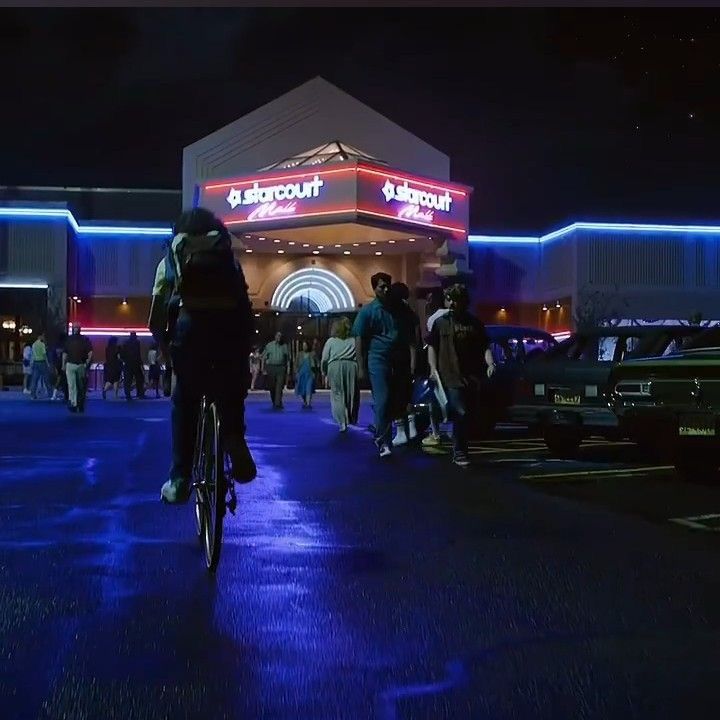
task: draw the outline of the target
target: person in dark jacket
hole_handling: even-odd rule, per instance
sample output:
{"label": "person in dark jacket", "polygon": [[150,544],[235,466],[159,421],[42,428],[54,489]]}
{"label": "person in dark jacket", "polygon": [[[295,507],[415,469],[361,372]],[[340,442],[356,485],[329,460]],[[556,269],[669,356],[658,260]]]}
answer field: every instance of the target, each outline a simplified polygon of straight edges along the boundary
{"label": "person in dark jacket", "polygon": [[[175,375],[175,386],[172,392],[172,462],[168,479],[162,486],[161,495],[164,501],[173,504],[188,502],[191,492],[191,477],[197,421],[202,396],[211,390],[219,378],[228,378],[217,395],[222,421],[224,446],[230,457],[232,478],[245,484],[255,478],[257,470],[245,440],[245,401],[250,383],[249,353],[254,334],[252,308],[241,266],[231,257],[231,264],[222,268],[233,277],[233,291],[224,286],[221,304],[203,303],[215,289],[207,286],[207,297],[195,297],[188,279],[188,266],[183,263],[186,244],[199,241],[207,247],[217,247],[219,256],[225,257],[232,246],[232,237],[224,224],[204,207],[182,213],[173,228],[174,236],[156,271],[149,325],[164,357],[171,360]],[[188,282],[187,295],[183,295],[184,284]],[[195,282],[203,279],[194,273]]]}
{"label": "person in dark jacket", "polygon": [[133,379],[135,381],[136,389],[136,397],[143,400],[145,396],[144,389],[144,372],[143,368],[140,344],[136,332],[131,332],[129,338],[123,345],[121,350],[121,354],[124,365],[124,387],[126,399],[131,401],[131,391]]}

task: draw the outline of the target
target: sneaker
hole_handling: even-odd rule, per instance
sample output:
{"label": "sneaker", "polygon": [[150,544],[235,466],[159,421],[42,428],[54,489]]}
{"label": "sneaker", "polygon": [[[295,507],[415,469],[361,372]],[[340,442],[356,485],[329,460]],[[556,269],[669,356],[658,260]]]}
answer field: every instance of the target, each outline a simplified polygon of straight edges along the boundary
{"label": "sneaker", "polygon": [[24,389],[23,392],[24,395],[31,395],[31,391],[28,389]]}
{"label": "sneaker", "polygon": [[191,484],[188,479],[180,478],[168,479],[163,485],[161,491],[161,500],[166,503],[171,504],[183,504],[188,502],[191,494]]}
{"label": "sneaker", "polygon": [[437,446],[441,444],[441,439],[440,435],[429,434],[429,435],[422,439],[422,445],[425,447],[433,446]]}
{"label": "sneaker", "polygon": [[395,436],[392,441],[393,447],[396,447],[406,445],[408,442],[408,437],[406,433],[405,427],[402,425],[398,425],[397,430]]}
{"label": "sneaker", "polygon": [[345,423],[344,423],[339,426],[339,431],[342,433],[346,433],[348,430],[348,425]]}
{"label": "sneaker", "polygon": [[389,445],[383,442],[379,447],[379,454],[380,458],[388,457],[393,453]]}
{"label": "sneaker", "polygon": [[232,468],[231,472],[234,479],[241,484],[248,483],[255,479],[257,472],[256,466],[245,440],[242,436],[232,435],[228,435],[225,439],[225,446],[227,451],[230,456]]}
{"label": "sneaker", "polygon": [[453,458],[453,463],[460,467],[467,467],[471,464],[468,456],[465,452],[459,451],[455,451]]}
{"label": "sneaker", "polygon": [[410,415],[408,418],[408,439],[411,441],[415,439],[418,434],[415,419],[415,415]]}

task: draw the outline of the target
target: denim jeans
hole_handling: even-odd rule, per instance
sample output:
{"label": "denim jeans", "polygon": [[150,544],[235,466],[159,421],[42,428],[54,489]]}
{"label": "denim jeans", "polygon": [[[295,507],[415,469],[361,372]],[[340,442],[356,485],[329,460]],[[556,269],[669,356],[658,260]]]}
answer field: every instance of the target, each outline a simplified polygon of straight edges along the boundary
{"label": "denim jeans", "polygon": [[382,444],[390,444],[392,440],[392,421],[407,414],[407,404],[410,399],[411,392],[409,366],[409,358],[406,369],[404,357],[368,355],[368,373],[372,391],[374,415],[375,441],[378,446]]}
{"label": "denim jeans", "polygon": [[50,390],[49,367],[46,361],[33,361],[32,368],[32,372],[30,384],[30,389],[32,397],[36,397],[39,383],[42,382],[48,394]]}
{"label": "denim jeans", "polygon": [[218,401],[224,434],[245,435],[245,401],[249,384],[249,340],[247,330],[236,316],[216,314],[207,316],[181,316],[178,320],[171,349],[172,364],[176,379],[172,397],[172,463],[170,471],[170,478],[190,478],[191,474],[199,406],[204,393],[213,392]]}

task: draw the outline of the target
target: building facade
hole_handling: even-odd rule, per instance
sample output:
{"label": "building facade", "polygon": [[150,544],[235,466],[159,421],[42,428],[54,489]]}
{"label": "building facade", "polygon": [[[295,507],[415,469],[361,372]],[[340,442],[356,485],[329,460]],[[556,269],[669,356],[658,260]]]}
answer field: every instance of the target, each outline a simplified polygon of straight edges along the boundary
{"label": "building facade", "polygon": [[560,333],[570,330],[578,319],[613,317],[630,321],[686,320],[698,313],[707,320],[720,318],[720,224],[676,225],[577,222],[544,235],[525,237],[475,234],[466,226],[472,189],[450,181],[450,158],[319,77],[184,149],[182,191],[69,188],[0,187],[0,362],[17,362],[22,344],[43,329],[54,333],[78,323],[95,341],[100,359],[106,337],[136,331],[145,336],[154,271],[172,231],[170,224],[182,208],[203,203],[226,220],[237,239],[235,250],[245,269],[256,314],[260,344],[278,327],[292,336],[325,336],[333,313],[352,314],[373,297],[368,278],[381,270],[410,285],[421,315],[425,291],[454,279],[470,283],[475,311],[487,322],[529,325]]}

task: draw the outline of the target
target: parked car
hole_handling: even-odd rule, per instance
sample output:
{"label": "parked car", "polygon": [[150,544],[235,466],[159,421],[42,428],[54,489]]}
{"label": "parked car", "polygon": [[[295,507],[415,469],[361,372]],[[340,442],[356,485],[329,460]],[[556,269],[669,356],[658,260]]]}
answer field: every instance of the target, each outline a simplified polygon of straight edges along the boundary
{"label": "parked car", "polygon": [[[490,345],[496,364],[496,373],[492,379],[485,379],[480,389],[478,400],[480,407],[477,417],[477,426],[472,431],[474,435],[483,435],[492,430],[497,422],[504,419],[506,408],[511,404],[514,394],[514,386],[526,362],[543,354],[558,344],[553,335],[541,330],[522,326],[502,325],[487,325],[486,329],[490,341]],[[424,367],[418,368],[419,374],[414,384],[412,403],[418,424],[423,428],[428,426],[428,416],[434,393],[432,384],[428,377],[429,369],[425,363]],[[478,373],[481,377],[486,378],[484,366]]]}
{"label": "parked car", "polygon": [[715,326],[699,334],[677,352],[661,356],[623,362],[614,369],[611,377],[612,391],[612,404],[623,432],[634,441],[652,448],[658,455],[670,457],[681,475],[688,476],[715,473],[720,465],[720,327]]}
{"label": "parked car", "polygon": [[620,437],[618,419],[609,400],[611,390],[610,375],[613,366],[627,358],[659,355],[681,344],[698,333],[698,328],[685,326],[624,326],[620,327],[602,327],[575,332],[536,361],[527,363],[521,380],[517,383],[515,400],[506,413],[509,421],[527,425],[541,433],[549,449],[555,454],[565,458],[574,454],[585,437],[597,433],[613,440]]}

